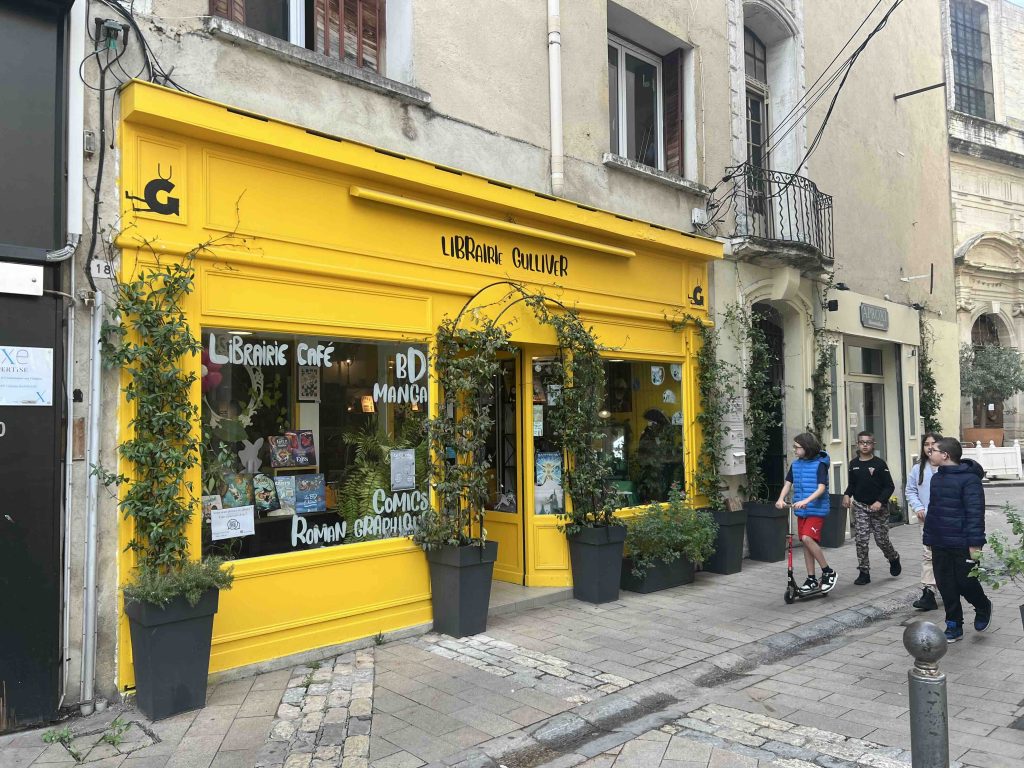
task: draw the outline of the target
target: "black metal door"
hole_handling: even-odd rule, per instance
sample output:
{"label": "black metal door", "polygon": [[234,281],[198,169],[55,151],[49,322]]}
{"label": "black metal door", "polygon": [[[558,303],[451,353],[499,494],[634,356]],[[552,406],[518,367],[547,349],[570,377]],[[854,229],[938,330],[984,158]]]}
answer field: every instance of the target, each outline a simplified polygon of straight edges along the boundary
{"label": "black metal door", "polygon": [[0,360],[7,364],[18,359],[17,349],[27,347],[53,349],[51,405],[0,405],[0,693],[3,705],[0,729],[49,718],[56,713],[59,689],[61,606],[61,509],[63,385],[62,307],[55,297],[0,295]]}

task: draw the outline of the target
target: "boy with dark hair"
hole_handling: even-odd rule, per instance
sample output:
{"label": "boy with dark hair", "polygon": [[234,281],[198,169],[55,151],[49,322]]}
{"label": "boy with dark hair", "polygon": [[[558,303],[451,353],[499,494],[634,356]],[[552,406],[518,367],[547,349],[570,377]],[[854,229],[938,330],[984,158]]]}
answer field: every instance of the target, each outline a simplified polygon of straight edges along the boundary
{"label": "boy with dark hair", "polygon": [[870,583],[869,543],[872,533],[876,543],[890,563],[890,574],[897,577],[902,571],[899,555],[890,541],[888,533],[887,504],[896,488],[885,461],[874,455],[874,436],[868,430],[858,433],[858,454],[849,464],[849,481],[842,501],[843,507],[852,508],[854,533],[860,574],[853,584],[862,585]]}
{"label": "boy with dark hair", "polygon": [[932,558],[937,586],[942,597],[946,613],[946,638],[949,643],[957,642],[963,635],[963,613],[961,597],[966,598],[976,611],[974,629],[979,632],[989,628],[993,606],[978,580],[970,575],[976,564],[978,554],[985,543],[985,496],[981,480],[985,472],[977,463],[969,459],[962,460],[962,448],[958,440],[949,437],[938,440],[928,459],[937,470],[931,481],[930,496],[923,532],[923,543],[932,548]]}

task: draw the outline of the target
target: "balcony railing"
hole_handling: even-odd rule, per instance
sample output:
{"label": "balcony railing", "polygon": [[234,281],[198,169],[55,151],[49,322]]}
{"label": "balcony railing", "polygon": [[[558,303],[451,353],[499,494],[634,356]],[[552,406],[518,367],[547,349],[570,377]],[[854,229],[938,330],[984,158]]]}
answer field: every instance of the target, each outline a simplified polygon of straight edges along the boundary
{"label": "balcony railing", "polygon": [[775,251],[782,260],[804,268],[830,268],[833,263],[832,197],[819,191],[816,185],[805,177],[745,164],[728,169],[723,181],[728,184],[718,200],[713,199],[708,203],[709,226],[726,222],[731,208],[734,213],[735,231],[732,236],[744,241],[759,259],[770,258]]}

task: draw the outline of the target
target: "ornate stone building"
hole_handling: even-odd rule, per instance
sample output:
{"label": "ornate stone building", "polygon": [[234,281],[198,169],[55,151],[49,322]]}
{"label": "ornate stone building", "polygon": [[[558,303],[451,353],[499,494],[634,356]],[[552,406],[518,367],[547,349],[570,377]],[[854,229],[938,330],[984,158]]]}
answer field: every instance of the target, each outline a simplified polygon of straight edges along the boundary
{"label": "ornate stone building", "polygon": [[[947,90],[956,281],[957,315],[961,343],[998,343],[1020,349],[1024,343],[1024,123],[1024,8],[1007,0],[948,0],[944,5],[947,42]],[[1006,442],[1024,435],[1024,420],[1019,413],[1023,403],[1019,395],[1006,403],[974,403],[963,401],[960,426],[1004,428]]]}

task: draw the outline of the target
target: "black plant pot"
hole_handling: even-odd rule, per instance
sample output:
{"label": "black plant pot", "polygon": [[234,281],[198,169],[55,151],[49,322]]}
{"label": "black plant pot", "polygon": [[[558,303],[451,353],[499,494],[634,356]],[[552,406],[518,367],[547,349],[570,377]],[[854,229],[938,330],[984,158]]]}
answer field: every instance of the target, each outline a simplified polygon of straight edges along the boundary
{"label": "black plant pot", "polygon": [[825,518],[820,544],[824,547],[835,548],[843,546],[846,539],[848,510],[842,506],[842,494],[830,494],[830,512]]}
{"label": "black plant pot", "polygon": [[746,528],[750,559],[765,562],[778,562],[786,557],[786,536],[789,523],[789,508],[777,509],[772,503],[745,502],[743,506],[747,514]]}
{"label": "black plant pot", "polygon": [[218,610],[219,591],[215,588],[205,592],[196,606],[190,606],[183,596],[163,607],[150,603],[129,601],[124,604],[129,621],[136,685],[136,707],[151,720],[158,720],[205,706],[214,614]]}
{"label": "black plant pot", "polygon": [[486,627],[493,569],[498,547],[497,541],[486,541],[482,547],[469,545],[459,547],[445,546],[427,552],[431,582],[434,631],[456,637],[461,637],[478,634],[485,631]]}
{"label": "black plant pot", "polygon": [[694,563],[681,556],[668,564],[658,561],[646,569],[646,576],[641,580],[632,575],[633,563],[630,557],[625,558],[622,562],[621,579],[621,588],[625,590],[645,594],[691,583],[694,581],[695,568]]}
{"label": "black plant pot", "polygon": [[737,511],[719,510],[709,510],[718,525],[718,531],[715,544],[715,552],[704,564],[704,570],[721,574],[733,574],[741,571],[743,554],[743,543],[747,517],[746,509]]}
{"label": "black plant pot", "polygon": [[618,600],[626,527],[619,525],[584,528],[578,533],[568,536],[573,583],[573,594],[576,599],[597,604]]}

